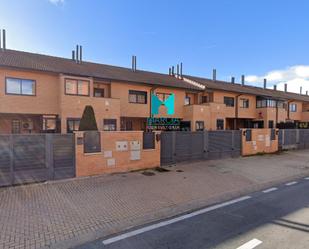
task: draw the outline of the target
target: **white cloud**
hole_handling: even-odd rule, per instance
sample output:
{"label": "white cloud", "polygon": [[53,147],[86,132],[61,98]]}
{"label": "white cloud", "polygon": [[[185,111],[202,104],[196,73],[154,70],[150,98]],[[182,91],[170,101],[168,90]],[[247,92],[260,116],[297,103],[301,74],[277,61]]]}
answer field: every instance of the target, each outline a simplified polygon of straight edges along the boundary
{"label": "white cloud", "polygon": [[51,3],[57,5],[64,4],[65,0],[47,0]]}
{"label": "white cloud", "polygon": [[303,93],[304,95],[306,91],[309,91],[309,65],[295,65],[282,70],[274,70],[269,72],[264,75],[250,75],[246,76],[246,80],[250,85],[254,85],[261,86],[263,83],[263,79],[266,78],[268,83],[268,87],[272,87],[273,85],[277,85],[277,90],[284,90],[284,84],[288,84],[288,91],[298,93],[300,92],[300,87],[302,87]]}

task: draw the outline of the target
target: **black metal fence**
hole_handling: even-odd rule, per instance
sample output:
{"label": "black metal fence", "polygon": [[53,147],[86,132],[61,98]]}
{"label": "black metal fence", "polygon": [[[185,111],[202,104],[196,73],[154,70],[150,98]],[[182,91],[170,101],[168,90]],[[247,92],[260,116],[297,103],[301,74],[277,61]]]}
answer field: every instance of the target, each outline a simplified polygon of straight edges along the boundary
{"label": "black metal fence", "polygon": [[209,131],[187,132],[180,131],[172,132],[161,132],[161,164],[166,165],[184,161],[216,159],[234,157],[239,157],[241,154],[241,131]]}
{"label": "black metal fence", "polygon": [[70,134],[31,134],[27,135],[0,135],[0,186],[37,182],[49,180],[69,178],[75,176],[75,158],[74,135]]}

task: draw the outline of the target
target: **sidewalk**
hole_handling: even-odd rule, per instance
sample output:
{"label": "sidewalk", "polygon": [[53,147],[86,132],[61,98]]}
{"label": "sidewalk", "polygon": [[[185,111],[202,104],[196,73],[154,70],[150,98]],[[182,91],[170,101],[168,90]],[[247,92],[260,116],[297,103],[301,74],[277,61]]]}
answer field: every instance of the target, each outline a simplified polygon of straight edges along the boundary
{"label": "sidewalk", "polygon": [[118,232],[128,228],[171,216],[218,202],[260,189],[266,188],[274,184],[303,176],[309,176],[309,150],[286,152],[279,154],[212,161],[205,161],[168,167],[169,172],[146,171],[155,175],[146,175],[141,172],[94,177],[7,188],[0,189],[0,248],[69,248],[91,240]]}

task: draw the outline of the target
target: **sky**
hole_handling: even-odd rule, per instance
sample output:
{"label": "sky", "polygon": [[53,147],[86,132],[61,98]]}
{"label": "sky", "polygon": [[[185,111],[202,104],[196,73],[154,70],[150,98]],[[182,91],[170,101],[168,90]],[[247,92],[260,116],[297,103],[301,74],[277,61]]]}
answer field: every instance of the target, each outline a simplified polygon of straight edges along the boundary
{"label": "sky", "polygon": [[190,0],[75,0],[0,0],[0,29],[7,29],[7,48],[70,58],[72,49],[78,44],[82,45],[84,60],[126,67],[131,67],[131,56],[136,54],[138,69],[167,73],[170,66],[183,62],[184,73],[209,78],[213,68],[217,68],[217,79],[230,81],[231,76],[235,76],[239,83],[242,74],[246,75],[246,84],[262,86],[263,78],[267,78],[269,88],[276,84],[282,91],[286,82],[290,91],[299,92],[300,86],[303,86],[303,92],[309,89],[309,1],[303,0]]}

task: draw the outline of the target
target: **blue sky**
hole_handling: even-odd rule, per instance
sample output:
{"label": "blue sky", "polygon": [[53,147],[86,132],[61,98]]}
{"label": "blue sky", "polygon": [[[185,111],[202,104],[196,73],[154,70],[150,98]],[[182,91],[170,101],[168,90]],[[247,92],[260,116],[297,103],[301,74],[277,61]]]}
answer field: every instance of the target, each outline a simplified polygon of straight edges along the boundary
{"label": "blue sky", "polygon": [[8,48],[69,57],[76,44],[81,44],[84,48],[84,59],[109,64],[129,67],[131,62],[131,55],[137,55],[138,68],[166,73],[169,66],[184,62],[184,73],[200,76],[211,77],[212,68],[217,68],[219,79],[229,80],[232,75],[239,81],[241,74],[245,74],[249,84],[262,84],[262,78],[267,77],[270,84],[279,84],[279,89],[283,87],[283,82],[288,82],[290,91],[298,91],[300,85],[309,91],[309,14],[309,1],[303,0],[227,0],[205,1],[158,0],[154,1],[146,0],[91,0],[87,1],[77,0],[1,0],[0,5],[0,28],[7,29],[7,44]]}

